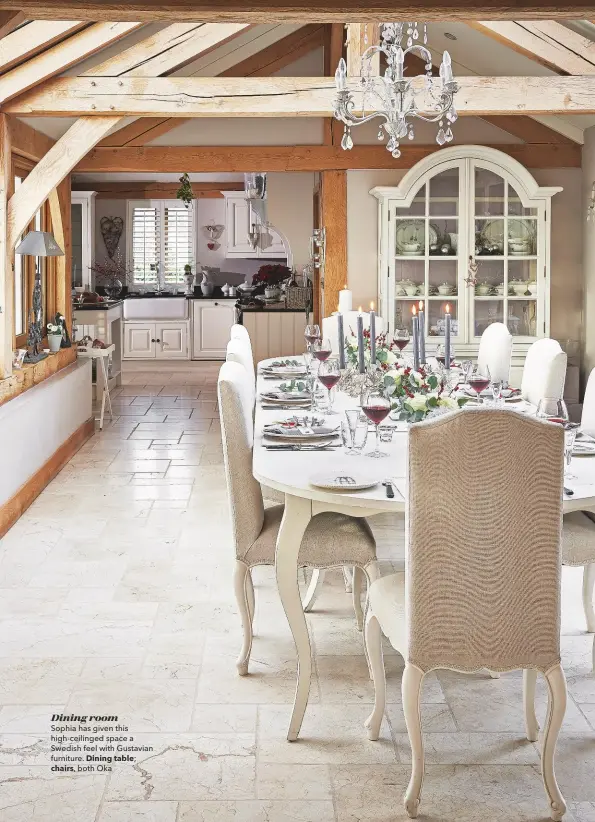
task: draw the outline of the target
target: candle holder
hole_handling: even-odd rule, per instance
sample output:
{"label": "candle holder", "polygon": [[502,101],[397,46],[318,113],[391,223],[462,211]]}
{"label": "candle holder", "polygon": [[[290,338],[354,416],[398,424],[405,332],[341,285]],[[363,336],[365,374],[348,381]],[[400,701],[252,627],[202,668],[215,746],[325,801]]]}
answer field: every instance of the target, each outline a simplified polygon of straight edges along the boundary
{"label": "candle holder", "polygon": [[377,368],[369,367],[364,373],[360,373],[358,367],[350,366],[342,372],[341,379],[337,387],[353,398],[358,398],[361,405],[361,398],[363,394],[382,385],[382,371]]}

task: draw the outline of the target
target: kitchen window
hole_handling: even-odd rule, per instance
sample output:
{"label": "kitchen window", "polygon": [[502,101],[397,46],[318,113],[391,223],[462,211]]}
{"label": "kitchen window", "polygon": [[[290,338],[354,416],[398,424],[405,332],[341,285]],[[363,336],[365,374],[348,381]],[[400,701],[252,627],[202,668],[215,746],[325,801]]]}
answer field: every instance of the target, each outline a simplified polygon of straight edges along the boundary
{"label": "kitchen window", "polygon": [[129,233],[128,256],[129,267],[132,271],[132,285],[137,286],[167,286],[184,285],[184,265],[193,263],[194,253],[195,218],[193,206],[186,208],[179,200],[153,200],[151,201],[128,201],[128,225],[132,227]]}

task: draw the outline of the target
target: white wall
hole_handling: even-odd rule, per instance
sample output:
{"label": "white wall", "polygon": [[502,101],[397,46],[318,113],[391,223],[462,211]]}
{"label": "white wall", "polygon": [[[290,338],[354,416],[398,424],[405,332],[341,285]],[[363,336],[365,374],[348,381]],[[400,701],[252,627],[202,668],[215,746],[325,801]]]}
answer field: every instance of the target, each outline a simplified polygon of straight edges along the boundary
{"label": "white wall", "polygon": [[[582,260],[582,241],[583,211],[586,207],[581,194],[582,174],[580,169],[529,169],[539,184],[545,186],[561,186],[565,189],[552,199],[551,287],[551,336],[562,341],[580,339],[583,303]],[[375,170],[348,171],[348,284],[354,295],[354,305],[368,305],[371,300],[377,301],[377,272],[378,202],[369,192],[375,185],[397,185],[407,170],[383,171]],[[585,270],[595,271],[595,230],[591,239],[590,263],[585,259]],[[590,341],[591,361],[595,367],[595,331]],[[592,157],[593,173],[589,179],[595,179],[595,138],[593,138]],[[595,272],[592,276],[595,291]]]}
{"label": "white wall", "polygon": [[0,474],[0,505],[6,503],[53,455],[60,446],[82,425],[92,417],[91,360],[79,360],[71,365],[48,378],[0,407],[0,452],[2,456],[2,470]]}

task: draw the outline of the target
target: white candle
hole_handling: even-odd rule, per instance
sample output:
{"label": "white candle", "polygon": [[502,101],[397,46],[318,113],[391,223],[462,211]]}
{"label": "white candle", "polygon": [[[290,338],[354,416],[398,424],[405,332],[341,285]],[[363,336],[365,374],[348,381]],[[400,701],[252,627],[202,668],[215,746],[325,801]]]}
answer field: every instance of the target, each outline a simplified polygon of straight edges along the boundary
{"label": "white candle", "polygon": [[425,324],[424,303],[421,299],[419,302],[418,328],[419,336],[419,345],[418,343],[420,365],[424,365],[426,362],[425,339]]}
{"label": "white candle", "polygon": [[348,289],[346,284],[343,289],[339,292],[339,305],[338,310],[343,314],[352,311],[352,292]]}
{"label": "white candle", "polygon": [[418,318],[415,305],[412,305],[412,312],[413,316],[412,319],[413,341],[413,360],[414,370],[418,371],[420,366],[419,355],[419,318]]}
{"label": "white candle", "polygon": [[356,325],[357,329],[358,351],[358,359],[359,373],[365,373],[364,341],[363,328],[363,319],[362,310],[360,306]]}
{"label": "white candle", "polygon": [[375,316],[374,305],[373,301],[370,305],[369,320],[370,342],[370,349],[371,365],[374,366],[376,361],[376,341],[375,337],[376,333],[375,324]]}
{"label": "white candle", "polygon": [[451,362],[451,317],[449,304],[446,304],[445,309],[445,342],[444,346],[445,362],[445,368],[450,370]]}

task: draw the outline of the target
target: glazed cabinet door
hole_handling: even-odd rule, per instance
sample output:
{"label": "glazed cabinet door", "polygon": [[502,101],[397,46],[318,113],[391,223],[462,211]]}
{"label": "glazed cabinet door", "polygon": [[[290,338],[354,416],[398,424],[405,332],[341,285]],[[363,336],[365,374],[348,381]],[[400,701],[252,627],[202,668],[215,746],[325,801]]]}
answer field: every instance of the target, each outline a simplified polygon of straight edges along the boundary
{"label": "glazed cabinet door", "polygon": [[134,323],[124,323],[124,358],[133,359],[154,359],[156,355],[156,330],[154,324]]}
{"label": "glazed cabinet door", "polygon": [[232,256],[244,258],[256,258],[259,253],[250,246],[248,235],[250,230],[252,217],[249,202],[242,196],[235,197],[227,196],[226,201],[226,232],[227,256]]}

